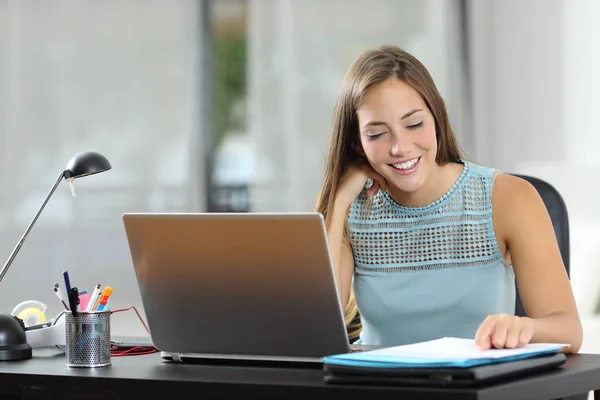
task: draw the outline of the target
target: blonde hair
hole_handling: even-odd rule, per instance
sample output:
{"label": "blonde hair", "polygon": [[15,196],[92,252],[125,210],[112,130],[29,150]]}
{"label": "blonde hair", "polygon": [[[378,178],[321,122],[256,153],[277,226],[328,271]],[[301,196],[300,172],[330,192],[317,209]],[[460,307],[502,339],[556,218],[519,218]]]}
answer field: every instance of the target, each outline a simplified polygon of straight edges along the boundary
{"label": "blonde hair", "polygon": [[[388,79],[398,79],[408,84],[420,94],[434,118],[437,143],[436,162],[441,165],[461,159],[461,152],[450,124],[444,100],[439,93],[431,76],[422,63],[410,54],[395,46],[387,45],[367,51],[360,55],[350,67],[346,75],[334,109],[330,134],[324,181],[316,202],[316,210],[323,215],[327,229],[330,229],[331,219],[330,209],[333,205],[339,189],[342,178],[349,168],[365,161],[358,151],[360,147],[358,120],[356,112],[370,88]],[[351,341],[357,338],[362,328],[353,290],[352,290],[344,313],[348,334]],[[346,234],[344,240],[349,240]]]}

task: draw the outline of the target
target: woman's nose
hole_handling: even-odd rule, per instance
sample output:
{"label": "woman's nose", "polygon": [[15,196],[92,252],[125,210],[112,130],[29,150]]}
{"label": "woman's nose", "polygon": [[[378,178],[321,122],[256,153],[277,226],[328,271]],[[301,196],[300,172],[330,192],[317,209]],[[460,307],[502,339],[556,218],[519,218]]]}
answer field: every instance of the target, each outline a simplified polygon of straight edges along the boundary
{"label": "woman's nose", "polygon": [[405,145],[401,144],[399,140],[396,139],[392,144],[390,152],[392,156],[398,157],[402,157],[408,154],[409,152]]}

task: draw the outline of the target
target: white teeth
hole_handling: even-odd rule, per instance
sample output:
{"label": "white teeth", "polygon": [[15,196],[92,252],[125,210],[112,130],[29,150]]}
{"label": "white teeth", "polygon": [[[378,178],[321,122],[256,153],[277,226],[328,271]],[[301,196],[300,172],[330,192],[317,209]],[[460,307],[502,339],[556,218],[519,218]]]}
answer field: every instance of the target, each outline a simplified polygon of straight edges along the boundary
{"label": "white teeth", "polygon": [[415,159],[399,164],[392,164],[396,169],[405,170],[412,168],[417,162],[418,162],[419,158],[415,158]]}

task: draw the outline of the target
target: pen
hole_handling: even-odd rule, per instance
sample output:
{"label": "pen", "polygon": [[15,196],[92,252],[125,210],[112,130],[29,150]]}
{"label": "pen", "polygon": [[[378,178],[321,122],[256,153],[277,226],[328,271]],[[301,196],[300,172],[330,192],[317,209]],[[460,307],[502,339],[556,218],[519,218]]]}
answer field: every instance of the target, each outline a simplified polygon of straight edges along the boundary
{"label": "pen", "polygon": [[109,286],[105,287],[104,287],[101,293],[98,294],[98,296],[94,302],[93,308],[91,309],[95,311],[97,307],[99,304],[99,302],[102,297],[106,292],[109,287]]}
{"label": "pen", "polygon": [[108,300],[111,295],[113,291],[112,287],[108,286],[107,286],[103,292],[103,294],[100,299],[96,308],[96,311],[102,311],[106,305],[108,301]]}
{"label": "pen", "polygon": [[93,303],[92,310],[93,311],[94,311],[96,306],[97,306],[102,294],[101,291],[99,291]]}
{"label": "pen", "polygon": [[93,301],[92,304],[91,311],[94,311],[96,308],[101,297],[102,292],[104,292],[104,288],[102,291],[99,291],[96,297]]}
{"label": "pen", "polygon": [[77,315],[79,299],[78,296],[78,291],[76,287],[72,287],[70,291],[68,296],[70,308],[73,316]]}
{"label": "pen", "polygon": [[93,306],[94,306],[98,295],[100,290],[101,285],[99,284],[97,284],[92,293],[86,309],[88,312],[93,310]]}
{"label": "pen", "polygon": [[63,275],[65,282],[65,287],[68,295],[70,293],[71,289],[70,281],[68,271],[64,270],[66,271],[63,271]]}
{"label": "pen", "polygon": [[71,291],[73,292],[73,296],[76,306],[77,311],[80,311],[80,303],[79,292],[77,287],[72,287]]}
{"label": "pen", "polygon": [[[54,287],[57,289],[55,290],[58,296],[60,296],[61,301],[64,301],[65,297],[61,289],[60,288],[59,284],[56,282],[54,285]],[[68,306],[67,309],[69,309]],[[67,294],[68,296],[68,291]]]}
{"label": "pen", "polygon": [[65,301],[61,293],[60,294],[59,289],[56,285],[53,289],[56,295],[59,299],[65,308],[66,310],[70,310],[70,309],[65,302]]}

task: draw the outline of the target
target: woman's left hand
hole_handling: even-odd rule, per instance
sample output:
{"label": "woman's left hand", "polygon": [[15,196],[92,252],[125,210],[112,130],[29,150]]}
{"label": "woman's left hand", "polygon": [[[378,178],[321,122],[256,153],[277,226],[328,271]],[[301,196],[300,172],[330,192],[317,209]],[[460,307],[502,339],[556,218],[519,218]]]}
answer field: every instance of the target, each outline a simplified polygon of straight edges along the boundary
{"label": "woman's left hand", "polygon": [[524,317],[513,316],[506,314],[490,315],[483,321],[476,333],[475,338],[475,345],[478,350],[487,350],[491,348],[515,348],[522,347],[530,342],[533,336],[534,331],[533,322],[530,318]]}

